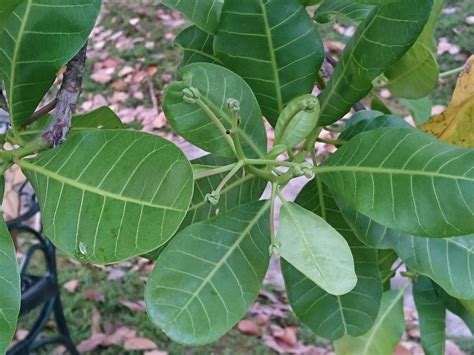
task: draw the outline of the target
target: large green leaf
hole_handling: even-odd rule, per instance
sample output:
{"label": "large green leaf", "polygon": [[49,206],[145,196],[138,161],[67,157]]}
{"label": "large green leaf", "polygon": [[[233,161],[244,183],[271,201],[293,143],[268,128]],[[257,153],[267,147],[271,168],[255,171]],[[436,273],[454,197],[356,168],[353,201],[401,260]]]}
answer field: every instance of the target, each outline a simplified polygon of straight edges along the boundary
{"label": "large green leaf", "polygon": [[429,18],[432,6],[432,0],[418,0],[415,7],[412,0],[360,0],[359,3],[376,5],[367,18],[361,24],[356,33],[347,45],[329,83],[320,95],[322,112],[321,125],[328,125],[336,121],[349,111],[353,105],[366,96],[372,90],[372,81],[403,56],[415,42],[421,33]]}
{"label": "large green leaf", "polygon": [[377,251],[362,244],[356,237],[345,221],[334,199],[325,188],[323,202],[321,203],[317,183],[313,180],[305,186],[295,202],[319,215],[324,214],[328,222],[336,228],[347,241],[354,257],[355,269],[358,279],[357,284],[354,290],[342,296],[334,296],[327,293],[286,262],[283,262],[283,273],[291,306],[298,318],[318,335],[333,340],[338,339],[345,335],[358,336],[365,334],[372,326],[377,316],[382,295],[382,284],[377,263]]}
{"label": "large green leaf", "polygon": [[357,279],[354,268],[354,260],[347,242],[336,229],[335,229],[322,218],[312,212],[292,203],[285,203],[281,209],[279,229],[277,235],[277,240],[281,245],[280,256],[310,280],[331,295],[344,295],[356,287]]}
{"label": "large green leaf", "polygon": [[[250,202],[259,200],[266,186],[266,180],[254,176],[246,173],[243,169],[233,176],[221,191],[219,201],[217,205],[213,205],[205,200],[205,196],[215,190],[219,185],[226,175],[226,173],[205,177],[195,180],[195,185],[193,198],[187,215],[181,227],[182,228],[187,226],[213,217],[237,206]],[[193,164],[200,164],[212,167],[224,166],[236,162],[232,159],[222,158],[212,155],[208,155],[192,161]]]}
{"label": "large green leaf", "polygon": [[94,130],[75,133],[60,147],[42,154],[32,160],[21,160],[17,162],[35,188],[40,204],[45,232],[55,245],[67,253],[85,261],[103,264],[121,261],[153,250],[167,242],[176,231],[186,215],[193,192],[193,175],[191,166],[181,151],[173,144],[159,137],[139,132],[120,130]]}
{"label": "large green leaf", "polygon": [[380,224],[414,235],[436,237],[444,237],[459,236],[474,233],[474,170],[472,166],[474,159],[474,150],[463,149],[446,144],[423,132],[409,128],[381,128],[357,136],[341,148],[318,169],[318,173],[323,181],[338,194],[345,198],[349,205]]}
{"label": "large green leaf", "polygon": [[[164,108],[166,116],[174,130],[187,140],[205,150],[220,156],[230,158],[235,157],[230,145],[225,138],[227,130],[232,130],[232,114],[227,105],[228,99],[237,99],[240,103],[240,118],[239,135],[245,153],[250,157],[258,157],[266,154],[267,142],[266,134],[261,113],[257,101],[249,86],[237,75],[225,68],[214,64],[204,63],[194,63],[180,69],[180,76],[182,80],[171,85],[165,93]],[[193,88],[199,90],[199,102],[192,103],[183,99],[183,90]],[[212,118],[219,121],[224,128],[220,129],[213,123]]]}
{"label": "large green leaf", "polygon": [[[0,354],[4,354],[10,343],[16,331],[17,320],[20,309],[21,292],[20,285],[20,278],[16,253],[12,238],[3,219],[3,213],[0,213],[0,287],[1,291],[0,296]],[[4,186],[4,179],[1,178],[0,196],[3,198]]]}
{"label": "large green leaf", "polygon": [[292,99],[303,94],[311,93],[314,85],[315,79],[324,58],[324,50],[318,33],[310,17],[298,0],[226,0],[224,6],[220,24],[214,46],[216,54],[226,66],[244,78],[252,88],[259,102],[265,117],[274,125],[285,105]]}
{"label": "large green leaf", "polygon": [[3,30],[3,28],[6,22],[16,8],[17,7],[25,0],[2,0],[2,3],[0,9],[0,34]]}
{"label": "large green leaf", "polygon": [[445,354],[445,342],[446,338],[445,333],[446,321],[445,323],[446,314],[445,307],[442,301],[438,296],[435,286],[429,278],[425,277],[418,277],[413,287],[413,293],[419,320],[419,325],[420,329],[422,346],[426,355],[441,355]]}
{"label": "large green leaf", "polygon": [[453,297],[446,293],[446,291],[439,286],[435,284],[436,292],[439,298],[443,303],[446,308],[451,312],[455,314],[462,319],[468,328],[474,333],[474,315],[471,314],[459,300]]}
{"label": "large green leaf", "polygon": [[474,299],[474,236],[442,239],[425,238],[403,235],[401,235],[398,239],[395,249],[400,257],[408,267],[423,275],[427,276],[444,288],[448,293],[454,297],[462,299]]}
{"label": "large green leaf", "polygon": [[474,283],[472,279],[474,272],[474,263],[470,260],[474,259],[474,236],[441,239],[437,238],[426,238],[409,235],[393,229],[382,226],[362,214],[354,212],[343,200],[338,198],[337,201],[348,223],[353,229],[358,238],[368,246],[381,249],[394,249],[405,264],[418,273],[429,277],[443,287],[448,293],[457,298],[464,299],[474,299]]}
{"label": "large green leaf", "polygon": [[269,218],[269,202],[255,202],[250,204],[242,205],[215,218],[195,224],[183,230],[173,239],[160,256],[147,284],[145,298],[150,317],[169,337],[180,343],[192,345],[206,344],[214,341],[227,333],[245,314],[257,296],[269,264],[269,256],[268,249],[270,245]]}
{"label": "large green leaf", "polygon": [[429,120],[432,114],[433,103],[429,97],[425,97],[423,98],[411,100],[407,99],[401,99],[400,102],[408,108],[417,126],[421,126]]}
{"label": "large green leaf", "polygon": [[218,58],[214,56],[213,47],[214,36],[200,29],[196,26],[190,26],[184,30],[176,37],[175,42],[178,45],[183,49],[184,53],[183,59],[179,66],[185,66],[197,62],[219,63],[220,62]]}
{"label": "large green leaf", "polygon": [[101,0],[86,0],[79,2],[75,0],[25,0],[14,12],[9,18],[5,25],[5,30],[0,35],[0,76],[5,82],[10,112],[11,121],[18,129],[26,122],[52,85],[60,68],[68,62],[80,49],[85,43],[94,25],[100,9]]}
{"label": "large green leaf", "polygon": [[184,14],[187,18],[204,31],[214,33],[218,26],[224,0],[197,0],[193,1],[185,0],[162,0],[161,3]]}
{"label": "large green leaf", "polygon": [[400,290],[394,290],[384,293],[382,300],[380,311],[375,324],[367,334],[361,337],[353,337],[347,336],[335,342],[336,355],[359,355],[392,354],[395,348],[398,344],[405,328],[403,308],[403,297],[404,289]]}

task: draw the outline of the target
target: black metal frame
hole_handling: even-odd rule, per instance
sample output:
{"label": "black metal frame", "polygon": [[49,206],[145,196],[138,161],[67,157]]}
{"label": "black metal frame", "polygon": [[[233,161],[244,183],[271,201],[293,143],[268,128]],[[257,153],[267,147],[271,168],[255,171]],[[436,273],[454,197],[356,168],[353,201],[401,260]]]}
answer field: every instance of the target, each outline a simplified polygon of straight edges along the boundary
{"label": "black metal frame", "polygon": [[[71,338],[64,315],[60,294],[60,288],[58,283],[56,257],[55,246],[43,235],[42,230],[38,231],[29,226],[27,222],[39,212],[39,206],[34,195],[25,191],[27,182],[20,187],[20,199],[27,197],[27,212],[15,219],[7,223],[10,232],[20,232],[32,235],[37,243],[30,247],[25,256],[20,268],[22,295],[20,317],[35,309],[42,307],[41,311],[33,326],[26,337],[14,345],[11,349],[7,351],[7,355],[26,355],[43,347],[54,344],[65,346],[68,352],[74,355],[79,354]],[[44,275],[40,276],[28,274],[28,268],[33,256],[37,253],[42,253],[45,261],[46,271]],[[53,314],[59,335],[51,337],[40,337],[40,334]]]}

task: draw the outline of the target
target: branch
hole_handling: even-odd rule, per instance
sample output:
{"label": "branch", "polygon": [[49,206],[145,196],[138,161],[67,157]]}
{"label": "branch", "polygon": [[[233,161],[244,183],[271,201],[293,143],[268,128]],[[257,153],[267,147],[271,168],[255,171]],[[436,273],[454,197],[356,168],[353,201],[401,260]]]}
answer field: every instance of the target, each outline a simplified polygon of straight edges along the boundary
{"label": "branch", "polygon": [[76,105],[81,92],[82,81],[85,68],[85,64],[87,51],[87,42],[82,49],[78,53],[68,64],[64,74],[62,83],[57,95],[56,109],[53,115],[53,119],[49,127],[42,136],[50,147],[54,147],[63,143],[71,127],[72,116],[75,110]]}
{"label": "branch", "polygon": [[57,104],[58,100],[56,97],[55,99],[45,105],[36,111],[29,117],[27,121],[21,128],[25,128],[52,111],[53,110],[54,110]]}

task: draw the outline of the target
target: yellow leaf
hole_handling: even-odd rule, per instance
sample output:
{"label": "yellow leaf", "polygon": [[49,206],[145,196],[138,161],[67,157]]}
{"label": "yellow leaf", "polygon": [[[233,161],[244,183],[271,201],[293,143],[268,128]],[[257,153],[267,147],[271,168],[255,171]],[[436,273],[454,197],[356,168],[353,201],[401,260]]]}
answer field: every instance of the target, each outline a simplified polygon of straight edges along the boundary
{"label": "yellow leaf", "polygon": [[445,142],[468,148],[474,148],[474,56],[471,56],[468,60],[465,68],[458,79],[454,93],[450,104],[446,110],[441,114],[433,117],[425,124],[421,126],[422,129],[434,135]]}

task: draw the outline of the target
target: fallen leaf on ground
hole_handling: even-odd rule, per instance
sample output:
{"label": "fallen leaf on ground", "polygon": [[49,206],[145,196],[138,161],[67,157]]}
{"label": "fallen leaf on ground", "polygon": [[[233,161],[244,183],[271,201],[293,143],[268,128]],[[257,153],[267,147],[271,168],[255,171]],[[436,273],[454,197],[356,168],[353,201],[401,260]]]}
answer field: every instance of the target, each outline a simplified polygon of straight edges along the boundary
{"label": "fallen leaf on ground", "polygon": [[105,338],[103,344],[107,346],[112,345],[122,345],[129,339],[136,338],[137,333],[136,331],[126,327],[119,327],[114,333],[110,335]]}
{"label": "fallen leaf on ground", "polygon": [[78,280],[73,280],[66,282],[63,286],[63,287],[67,292],[71,293],[75,293],[80,283],[80,281]]}
{"label": "fallen leaf on ground", "polygon": [[253,321],[249,320],[243,320],[239,322],[238,327],[237,327],[240,332],[247,335],[259,336],[260,334],[260,330],[259,328]]}
{"label": "fallen leaf on ground", "polygon": [[125,272],[121,269],[117,269],[115,268],[111,270],[110,271],[108,275],[107,280],[112,281],[120,280],[121,279],[125,276]]}
{"label": "fallen leaf on ground", "polygon": [[77,346],[77,350],[81,353],[83,353],[90,352],[94,350],[98,347],[101,346],[106,336],[105,334],[99,334],[101,333],[97,334],[93,334],[89,339],[83,341]]}
{"label": "fallen leaf on ground", "polygon": [[474,56],[471,56],[468,61],[464,70],[461,74],[457,82],[456,87],[451,102],[446,110],[442,114],[432,117],[428,122],[421,126],[422,129],[432,134],[438,138],[448,143],[458,145],[467,148],[474,148]]}
{"label": "fallen leaf on ground", "polygon": [[157,348],[157,345],[151,340],[147,338],[137,337],[136,338],[132,338],[127,340],[124,344],[124,348],[127,350],[152,350]]}
{"label": "fallen leaf on ground", "polygon": [[101,324],[102,318],[100,312],[95,308],[94,308],[91,320],[91,330],[92,334],[96,334],[101,333]]}
{"label": "fallen leaf on ground", "polygon": [[94,300],[98,302],[105,302],[105,296],[97,290],[95,289],[88,289],[84,291],[83,291],[82,295],[87,299]]}
{"label": "fallen leaf on ground", "polygon": [[120,304],[121,304],[129,309],[130,311],[138,313],[145,313],[146,311],[146,307],[144,301],[132,302],[123,300],[119,300]]}

